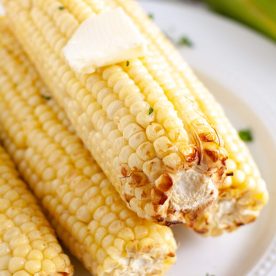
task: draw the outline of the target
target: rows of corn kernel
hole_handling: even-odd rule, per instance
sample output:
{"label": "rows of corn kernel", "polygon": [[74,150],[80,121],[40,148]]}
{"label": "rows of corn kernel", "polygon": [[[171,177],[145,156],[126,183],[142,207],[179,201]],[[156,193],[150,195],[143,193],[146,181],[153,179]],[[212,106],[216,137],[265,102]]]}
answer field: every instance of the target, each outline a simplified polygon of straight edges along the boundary
{"label": "rows of corn kernel", "polygon": [[[126,2],[119,0],[107,2],[114,7],[120,5],[136,20],[141,29],[154,44],[150,46],[157,52],[163,53],[161,56],[155,55],[144,58],[147,69],[154,65],[154,70],[150,71],[161,84],[163,90],[170,91],[174,89],[173,84],[179,83],[183,88],[179,92],[183,94],[186,101],[195,98],[200,106],[201,110],[209,119],[219,134],[225,142],[225,146],[231,157],[227,160],[228,174],[234,172],[233,176],[228,176],[222,186],[221,198],[223,202],[228,197],[225,194],[225,187],[229,188],[228,198],[235,196],[240,202],[240,209],[235,210],[237,216],[240,221],[234,222],[235,218],[230,221],[231,225],[224,226],[229,230],[238,224],[248,222],[256,216],[253,212],[251,216],[242,216],[242,210],[255,208],[257,210],[263,206],[267,197],[264,184],[256,167],[246,148],[239,138],[236,132],[230,124],[224,114],[221,108],[215,101],[211,95],[198,81],[187,65],[183,62],[179,55],[161,34],[158,28],[151,24],[147,17],[132,1]],[[83,21],[88,17],[92,8],[96,13],[101,11],[107,7],[103,4],[99,7],[95,8],[95,4],[88,1],[74,1],[81,4],[81,9],[74,9],[73,6],[70,10],[78,20]],[[139,75],[134,64],[140,61],[134,61],[122,66],[133,79],[138,78],[137,83],[139,83]],[[161,65],[164,60],[171,66],[171,76]],[[178,158],[172,154],[173,158],[169,158],[176,166]],[[246,204],[243,205],[242,199],[246,190],[252,191],[247,193],[245,198]],[[192,94],[184,93],[189,89]],[[209,228],[216,227],[217,223],[215,223]],[[143,74],[147,70],[143,67]],[[237,192],[231,190],[237,188]],[[248,202],[250,196],[252,200]],[[156,68],[160,68],[159,72]],[[167,80],[162,83],[162,80]]]}
{"label": "rows of corn kernel", "polygon": [[[258,213],[267,200],[267,193],[265,184],[248,150],[225,115],[221,107],[210,93],[197,78],[190,68],[184,61],[173,45],[169,42],[156,26],[148,19],[146,14],[142,11],[134,1],[113,0],[118,4],[122,6],[137,22],[143,32],[154,45],[156,52],[161,53],[163,58],[171,68],[171,74],[176,82],[180,83],[189,89],[197,102],[201,110],[207,117],[217,131],[224,142],[224,146],[228,153],[229,157],[227,161],[227,172],[228,176],[221,187],[220,200],[217,207],[208,209],[204,215],[206,220],[204,224],[193,225],[199,232],[203,229],[211,234],[216,234],[220,233],[224,230],[233,230],[240,224],[245,224],[253,220],[257,217]],[[219,219],[217,216],[214,221],[211,221],[220,208],[220,201],[222,206],[226,200],[236,200],[236,207],[232,214],[226,218],[226,223],[219,223]],[[198,218],[199,221],[204,218]]]}
{"label": "rows of corn kernel", "polygon": [[68,257],[63,253],[61,248],[56,239],[54,232],[46,220],[33,196],[19,177],[11,160],[0,146],[0,173],[1,177],[0,182],[0,276],[7,276],[5,275],[24,276],[33,275],[36,273],[44,274],[62,272],[70,274],[72,271]]}
{"label": "rows of corn kernel", "polygon": [[[47,98],[42,94],[44,90],[37,74],[17,43],[9,32],[5,29],[5,35],[0,37],[0,44],[5,47],[0,49],[0,82],[2,89],[0,93],[0,106],[1,110],[0,117],[1,138],[5,141],[5,145],[16,162],[21,172],[27,180],[47,211],[60,237],[76,256],[80,258],[88,269],[94,273],[102,273],[110,270],[121,271],[128,269],[127,262],[138,257],[147,257],[151,259],[151,267],[146,268],[162,272],[174,260],[175,244],[171,230],[140,219],[133,213],[127,209],[114,189],[78,138],[68,127],[68,122],[63,113],[53,100]],[[16,136],[15,130],[19,130],[20,135]],[[12,122],[14,127],[10,127]]]}
{"label": "rows of corn kernel", "polygon": [[[204,115],[193,101],[192,96],[186,88],[181,93],[169,86],[164,85],[167,81],[159,83],[149,68],[140,60],[126,64],[111,66],[101,70],[91,76],[77,77],[65,63],[62,53],[62,49],[67,41],[78,26],[80,15],[86,16],[91,15],[101,7],[91,2],[91,8],[81,1],[54,1],[50,3],[43,1],[36,1],[30,14],[14,4],[13,10],[17,10],[22,15],[18,18],[28,27],[17,33],[20,38],[28,37],[24,43],[29,46],[40,70],[44,72],[43,76],[51,87],[60,103],[65,109],[77,131],[106,173],[129,204],[139,215],[149,218],[154,215],[156,211],[152,202],[156,197],[159,202],[160,191],[153,189],[152,184],[164,171],[169,170],[175,172],[187,165],[198,161],[197,146],[194,141],[199,139],[208,156],[208,165],[218,167],[217,162],[224,159],[224,153],[220,149],[217,137],[213,129],[208,124]],[[141,193],[142,187],[136,187],[135,179],[141,176],[152,183],[145,185],[145,191],[152,188],[150,193]],[[130,177],[120,178],[123,164],[127,165],[130,170]],[[176,102],[181,101],[187,108],[183,111]],[[188,135],[187,131],[192,129],[195,135]],[[39,54],[42,47],[46,55]],[[61,5],[65,4],[66,8],[60,9]],[[153,112],[148,114],[152,106]],[[99,149],[94,148],[96,143]],[[168,84],[173,81],[168,79]],[[160,64],[156,59],[156,65]],[[137,198],[137,194],[143,196]]]}

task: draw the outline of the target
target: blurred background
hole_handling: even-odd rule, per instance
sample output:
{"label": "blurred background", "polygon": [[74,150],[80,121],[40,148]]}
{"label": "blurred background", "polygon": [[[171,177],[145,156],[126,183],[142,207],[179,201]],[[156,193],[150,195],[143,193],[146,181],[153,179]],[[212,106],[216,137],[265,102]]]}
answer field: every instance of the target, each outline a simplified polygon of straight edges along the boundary
{"label": "blurred background", "polygon": [[216,12],[240,22],[245,25],[253,29],[266,36],[275,42],[276,42],[276,0],[212,0],[151,0],[149,1],[164,2],[187,2],[191,4],[197,5],[201,5],[205,8],[208,8],[214,12]]}

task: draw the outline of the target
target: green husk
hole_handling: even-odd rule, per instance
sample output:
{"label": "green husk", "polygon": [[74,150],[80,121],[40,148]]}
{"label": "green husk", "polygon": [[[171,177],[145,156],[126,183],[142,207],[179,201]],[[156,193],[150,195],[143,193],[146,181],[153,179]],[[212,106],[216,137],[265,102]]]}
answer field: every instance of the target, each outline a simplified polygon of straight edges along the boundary
{"label": "green husk", "polygon": [[276,42],[276,0],[205,0],[210,6],[213,9],[221,13],[243,22],[270,37]]}

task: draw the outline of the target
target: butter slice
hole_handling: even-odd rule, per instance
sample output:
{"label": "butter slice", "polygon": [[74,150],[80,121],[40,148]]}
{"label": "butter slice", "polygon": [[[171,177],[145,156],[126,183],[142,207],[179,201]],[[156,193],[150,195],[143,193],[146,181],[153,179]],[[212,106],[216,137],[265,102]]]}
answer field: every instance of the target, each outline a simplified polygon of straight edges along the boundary
{"label": "butter slice", "polygon": [[83,22],[73,35],[64,48],[64,55],[71,67],[79,73],[93,73],[97,68],[117,63],[144,56],[146,52],[146,42],[135,25],[124,11],[120,8],[116,8],[93,16]]}

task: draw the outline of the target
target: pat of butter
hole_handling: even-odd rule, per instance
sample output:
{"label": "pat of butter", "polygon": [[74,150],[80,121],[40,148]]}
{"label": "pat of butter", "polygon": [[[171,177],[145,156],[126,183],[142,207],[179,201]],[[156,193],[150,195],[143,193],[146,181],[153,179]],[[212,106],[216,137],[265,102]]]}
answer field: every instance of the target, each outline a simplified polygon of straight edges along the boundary
{"label": "pat of butter", "polygon": [[99,67],[105,66],[117,63],[144,56],[146,52],[146,42],[135,25],[127,15],[121,8],[117,8],[93,16],[84,21],[75,32],[64,48],[64,54],[70,66],[79,73],[92,73]]}

